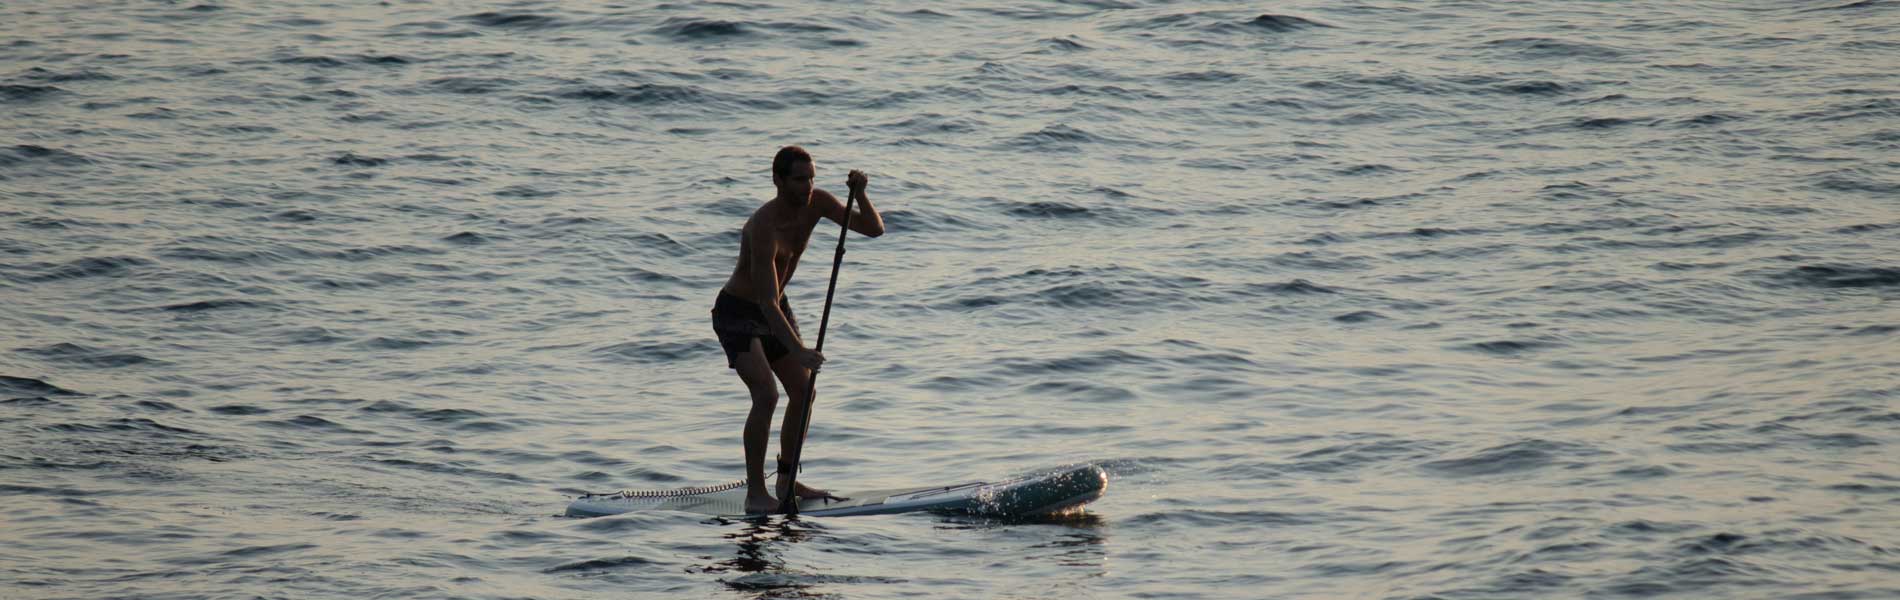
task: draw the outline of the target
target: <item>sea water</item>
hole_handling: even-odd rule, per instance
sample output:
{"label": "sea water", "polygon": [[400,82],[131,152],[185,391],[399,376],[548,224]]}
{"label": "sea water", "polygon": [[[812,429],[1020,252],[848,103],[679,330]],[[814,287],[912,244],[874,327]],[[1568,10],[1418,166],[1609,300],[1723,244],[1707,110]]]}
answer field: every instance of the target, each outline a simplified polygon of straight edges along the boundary
{"label": "sea water", "polygon": [[[1550,1],[589,2],[27,1],[0,5],[0,586],[4,598],[1529,598],[1534,597],[1895,598],[1900,582],[1900,5],[1883,0],[1626,3]],[[716,343],[707,311],[738,256],[739,225],[773,193],[768,162],[787,143],[813,152],[820,186],[842,193],[846,171],[864,169],[889,233],[847,240],[801,481],[838,491],[964,482],[1082,462],[1111,472],[1108,494],[1079,514],[1012,524],[924,515],[733,522],[671,512],[576,520],[558,516],[580,492],[715,485],[742,476],[741,425],[750,403]],[[821,222],[788,293],[808,341],[816,335],[838,229]]]}

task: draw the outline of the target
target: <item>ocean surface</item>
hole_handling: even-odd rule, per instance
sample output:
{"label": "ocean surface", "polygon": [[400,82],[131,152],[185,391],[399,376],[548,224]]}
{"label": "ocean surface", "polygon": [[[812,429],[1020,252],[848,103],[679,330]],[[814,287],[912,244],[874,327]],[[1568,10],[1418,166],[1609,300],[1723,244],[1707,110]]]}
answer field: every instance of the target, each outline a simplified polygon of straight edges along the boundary
{"label": "ocean surface", "polygon": [[[1900,598],[1900,2],[1877,0],[1690,2],[1464,1],[558,2],[28,1],[0,5],[0,542],[0,598]],[[802,481],[840,491],[984,480],[1082,462],[1110,471],[1108,495],[1078,514],[1016,522],[927,515],[737,522],[671,512],[576,520],[559,515],[578,493],[720,484],[741,477],[745,392],[718,349],[707,314],[737,255],[739,225],[773,193],[768,162],[787,143],[815,154],[820,185],[841,192],[848,169],[864,169],[889,233],[847,242]],[[837,228],[821,223],[789,295],[809,339],[817,329]]]}

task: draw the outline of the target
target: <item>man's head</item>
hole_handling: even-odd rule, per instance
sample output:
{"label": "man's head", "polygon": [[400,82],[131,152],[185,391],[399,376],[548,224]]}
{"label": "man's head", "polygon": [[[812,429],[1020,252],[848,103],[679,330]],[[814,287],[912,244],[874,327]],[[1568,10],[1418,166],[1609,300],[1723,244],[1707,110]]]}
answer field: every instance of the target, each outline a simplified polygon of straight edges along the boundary
{"label": "man's head", "polygon": [[801,204],[808,202],[811,194],[815,171],[812,158],[807,151],[795,145],[780,148],[773,161],[773,181],[780,197]]}

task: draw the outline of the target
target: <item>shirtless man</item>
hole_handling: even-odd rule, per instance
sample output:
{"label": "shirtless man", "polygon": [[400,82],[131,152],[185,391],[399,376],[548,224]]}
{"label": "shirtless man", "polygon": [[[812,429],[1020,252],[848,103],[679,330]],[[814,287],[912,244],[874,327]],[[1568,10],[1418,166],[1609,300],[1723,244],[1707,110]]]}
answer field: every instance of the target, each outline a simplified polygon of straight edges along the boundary
{"label": "shirtless man", "polygon": [[[717,297],[712,313],[714,328],[730,366],[749,389],[752,404],[743,432],[747,489],[746,511],[753,514],[782,512],[777,499],[788,497],[787,476],[795,466],[785,463],[793,447],[802,444],[811,376],[826,359],[803,343],[783,290],[795,271],[819,218],[845,222],[845,205],[831,193],[813,187],[815,168],[810,154],[796,146],[786,146],[775,155],[772,169],[777,195],[757,209],[743,226],[737,265]],[[856,209],[849,221],[850,230],[876,238],[884,232],[883,220],[864,192],[868,179],[861,171],[851,170],[846,181],[850,192],[856,199]],[[791,399],[781,427],[781,452],[775,497],[767,491],[763,468],[772,417],[779,397],[773,378],[783,385]],[[834,498],[829,493],[800,484],[797,498]]]}

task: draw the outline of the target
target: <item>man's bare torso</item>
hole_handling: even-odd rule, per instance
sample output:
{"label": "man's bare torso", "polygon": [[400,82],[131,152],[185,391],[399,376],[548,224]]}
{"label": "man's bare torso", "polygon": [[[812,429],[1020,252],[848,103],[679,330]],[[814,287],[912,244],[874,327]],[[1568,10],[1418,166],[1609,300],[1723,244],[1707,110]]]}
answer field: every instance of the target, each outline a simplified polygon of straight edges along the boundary
{"label": "man's bare torso", "polygon": [[764,304],[776,304],[780,298],[758,298],[754,283],[754,265],[755,247],[762,246],[769,248],[774,264],[770,266],[777,276],[777,295],[782,297],[787,283],[792,277],[806,248],[819,217],[818,211],[810,205],[798,208],[775,200],[767,203],[754,212],[743,227],[739,259],[723,290],[734,295]]}

